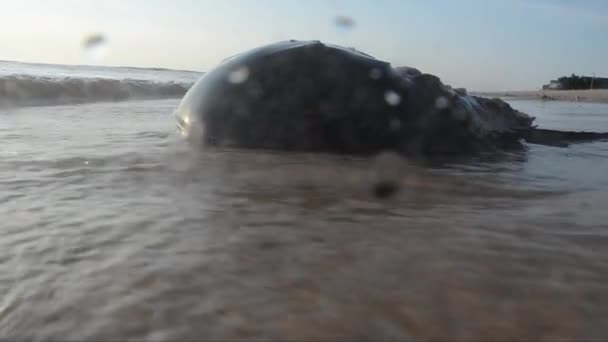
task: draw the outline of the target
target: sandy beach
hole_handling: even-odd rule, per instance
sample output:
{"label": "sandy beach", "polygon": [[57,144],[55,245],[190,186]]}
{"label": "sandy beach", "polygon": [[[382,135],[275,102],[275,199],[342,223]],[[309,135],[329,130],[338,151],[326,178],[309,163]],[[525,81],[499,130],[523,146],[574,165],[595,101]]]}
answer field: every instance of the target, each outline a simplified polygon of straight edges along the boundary
{"label": "sandy beach", "polygon": [[520,91],[487,92],[475,92],[472,94],[487,97],[501,97],[521,99],[536,99],[547,100],[570,101],[580,101],[591,102],[608,103],[608,89],[596,89],[592,90],[542,90]]}

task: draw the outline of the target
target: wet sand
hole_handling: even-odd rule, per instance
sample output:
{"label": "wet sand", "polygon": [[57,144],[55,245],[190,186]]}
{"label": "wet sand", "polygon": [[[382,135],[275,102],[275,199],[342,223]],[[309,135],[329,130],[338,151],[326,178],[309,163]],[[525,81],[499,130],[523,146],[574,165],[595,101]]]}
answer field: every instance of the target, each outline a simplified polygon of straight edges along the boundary
{"label": "wet sand", "polygon": [[[383,341],[608,341],[608,233],[608,143],[601,142],[560,148],[529,144],[525,150],[429,165],[386,154],[371,158],[227,149],[192,150],[174,131],[173,111],[179,100],[153,100],[0,110],[3,166],[0,170],[0,294],[0,340],[7,341]],[[563,102],[509,101],[515,108],[536,115],[544,127],[608,130],[608,105]],[[401,187],[392,196],[377,198],[372,191],[378,180],[389,180]]]}
{"label": "wet sand", "polygon": [[551,100],[575,102],[578,101],[604,103],[608,103],[608,89],[596,89],[592,90],[540,90],[518,91],[488,92],[476,92],[472,94],[487,97],[502,97],[514,99],[530,99]]}

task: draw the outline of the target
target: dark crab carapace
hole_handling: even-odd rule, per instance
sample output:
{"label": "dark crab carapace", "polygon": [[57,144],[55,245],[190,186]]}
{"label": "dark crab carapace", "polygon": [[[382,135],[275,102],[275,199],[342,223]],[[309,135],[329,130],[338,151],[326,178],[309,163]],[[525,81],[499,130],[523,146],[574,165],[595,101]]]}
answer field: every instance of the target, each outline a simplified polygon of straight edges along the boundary
{"label": "dark crab carapace", "polygon": [[390,64],[353,49],[312,41],[295,41],[291,40],[260,47],[229,58],[207,73],[187,92],[176,112],[177,123],[184,134],[192,143],[251,148],[349,153],[372,153],[384,150],[394,150],[402,153],[420,155],[473,153],[486,150],[521,147],[521,141],[557,145],[573,141],[607,138],[608,133],[562,132],[537,129],[532,125],[534,118],[518,111],[500,99],[490,99],[467,95],[465,91],[456,91],[445,85],[435,76],[404,67],[393,68]]}

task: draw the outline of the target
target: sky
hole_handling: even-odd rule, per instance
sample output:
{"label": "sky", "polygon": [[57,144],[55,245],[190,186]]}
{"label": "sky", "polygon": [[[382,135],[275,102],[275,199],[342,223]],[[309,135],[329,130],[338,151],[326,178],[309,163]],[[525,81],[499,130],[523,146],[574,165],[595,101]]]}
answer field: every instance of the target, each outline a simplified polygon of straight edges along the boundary
{"label": "sky", "polygon": [[[396,65],[407,65],[438,76],[446,83],[456,87],[487,91],[537,89],[551,79],[573,73],[608,77],[608,0],[418,0],[122,0],[0,0],[0,60],[64,64],[88,64],[83,51],[83,40],[92,33],[102,33],[107,41],[104,57],[95,63],[116,66],[158,67],[207,71],[226,57],[257,46],[285,39],[316,40],[353,47]],[[349,29],[335,24],[337,16],[348,16],[354,23]]]}

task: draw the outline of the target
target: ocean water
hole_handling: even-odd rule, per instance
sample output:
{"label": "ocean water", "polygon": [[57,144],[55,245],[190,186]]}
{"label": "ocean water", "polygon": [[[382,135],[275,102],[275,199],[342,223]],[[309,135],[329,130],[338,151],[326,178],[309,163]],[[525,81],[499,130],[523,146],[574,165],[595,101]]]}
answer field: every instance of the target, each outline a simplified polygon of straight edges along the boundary
{"label": "ocean water", "polygon": [[28,106],[89,103],[101,101],[112,101],[141,99],[175,98],[184,95],[187,89],[203,74],[199,72],[123,67],[114,67],[70,66],[13,62],[0,61],[0,108]]}
{"label": "ocean water", "polygon": [[[579,144],[564,148],[529,145],[525,152],[506,154],[492,160],[465,160],[432,166],[384,157],[360,158],[313,154],[292,154],[229,149],[194,151],[178,136],[172,115],[181,93],[161,93],[158,87],[178,85],[185,89],[201,74],[163,70],[50,66],[0,62],[0,141],[0,340],[137,340],[141,341],[261,339],[265,340],[442,339],[606,340],[608,332],[608,142]],[[512,106],[536,116],[540,127],[608,131],[608,105],[510,100]],[[396,171],[403,190],[390,198],[380,199],[372,196],[370,178],[386,169]],[[94,90],[80,94],[64,84],[70,80],[79,86],[112,81],[101,93],[118,85],[128,87],[122,97],[99,96]],[[61,88],[50,95],[40,96],[40,89]],[[154,90],[135,92],[136,86]],[[30,86],[43,79],[45,86]]]}

